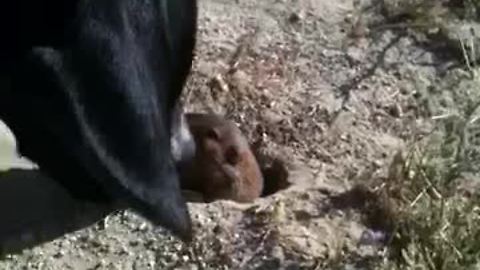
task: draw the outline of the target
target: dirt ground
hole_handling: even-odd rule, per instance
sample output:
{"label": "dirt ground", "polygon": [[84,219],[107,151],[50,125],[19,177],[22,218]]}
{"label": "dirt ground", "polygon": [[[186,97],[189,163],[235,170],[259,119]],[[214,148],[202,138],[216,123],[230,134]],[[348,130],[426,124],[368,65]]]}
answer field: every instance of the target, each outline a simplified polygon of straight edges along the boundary
{"label": "dirt ground", "polygon": [[[248,137],[265,156],[282,160],[288,169],[291,187],[247,205],[223,201],[208,204],[192,203],[190,207],[197,234],[193,246],[184,246],[165,233],[154,230],[140,217],[127,211],[109,216],[105,221],[56,240],[0,260],[0,269],[327,269],[336,265],[343,269],[368,269],[368,261],[380,252],[377,248],[358,243],[368,229],[357,210],[348,210],[331,200],[357,183],[384,177],[394,154],[405,147],[410,137],[428,132],[431,124],[417,104],[422,91],[444,79],[448,62],[400,31],[383,27],[380,12],[367,1],[343,0],[200,0],[200,18],[196,60],[185,97],[188,110],[220,113],[236,121]],[[342,204],[355,206],[353,199]]]}

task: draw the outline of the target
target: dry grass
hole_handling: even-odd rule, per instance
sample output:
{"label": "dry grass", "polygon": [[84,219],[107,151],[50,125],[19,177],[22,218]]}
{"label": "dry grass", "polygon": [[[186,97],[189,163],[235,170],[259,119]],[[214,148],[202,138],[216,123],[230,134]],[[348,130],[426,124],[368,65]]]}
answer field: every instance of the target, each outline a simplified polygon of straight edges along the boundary
{"label": "dry grass", "polygon": [[432,117],[437,121],[436,128],[428,137],[415,141],[406,157],[398,156],[392,165],[389,178],[384,188],[389,197],[396,204],[396,227],[388,248],[388,259],[379,265],[378,269],[478,269],[480,265],[480,191],[480,176],[478,164],[480,164],[480,132],[479,115],[480,99],[477,95],[480,91],[477,72],[472,67],[471,72],[474,89],[450,89],[457,108],[451,108],[450,113]]}

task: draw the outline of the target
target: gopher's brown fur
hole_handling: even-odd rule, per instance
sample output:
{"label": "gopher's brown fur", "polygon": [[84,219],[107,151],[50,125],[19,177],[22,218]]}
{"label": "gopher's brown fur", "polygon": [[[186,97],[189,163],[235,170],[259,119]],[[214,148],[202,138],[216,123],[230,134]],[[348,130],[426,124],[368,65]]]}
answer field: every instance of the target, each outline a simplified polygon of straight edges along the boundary
{"label": "gopher's brown fur", "polygon": [[195,157],[186,169],[181,172],[181,183],[182,189],[194,190],[201,193],[206,201],[209,202],[220,199],[228,199],[239,202],[250,202],[257,198],[261,195],[263,187],[263,177],[256,159],[252,152],[246,139],[237,126],[231,121],[214,114],[208,114],[190,113],[185,115],[187,120],[188,125],[194,138],[196,145]]}

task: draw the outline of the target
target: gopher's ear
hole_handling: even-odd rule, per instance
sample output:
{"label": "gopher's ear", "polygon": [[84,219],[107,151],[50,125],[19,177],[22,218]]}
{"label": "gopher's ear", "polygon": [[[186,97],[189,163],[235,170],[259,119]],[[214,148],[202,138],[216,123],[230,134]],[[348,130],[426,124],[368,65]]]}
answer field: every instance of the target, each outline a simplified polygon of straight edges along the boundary
{"label": "gopher's ear", "polygon": [[230,146],[226,149],[225,154],[225,158],[228,163],[232,165],[235,165],[239,163],[240,159],[240,154],[238,148],[235,146]]}

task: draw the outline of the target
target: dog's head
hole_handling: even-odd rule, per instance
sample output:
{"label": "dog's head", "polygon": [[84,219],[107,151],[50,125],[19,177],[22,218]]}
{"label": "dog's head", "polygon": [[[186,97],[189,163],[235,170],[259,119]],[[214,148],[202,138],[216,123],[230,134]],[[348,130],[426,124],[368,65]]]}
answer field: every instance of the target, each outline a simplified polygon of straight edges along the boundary
{"label": "dog's head", "polygon": [[180,159],[186,159],[189,155],[172,155],[172,148],[175,153],[188,153],[192,142],[175,135],[188,133],[186,125],[175,108],[191,67],[195,42],[196,24],[196,3],[192,0],[161,1],[103,0],[99,1],[81,1],[75,12],[75,16],[66,24],[63,32],[65,39],[53,46],[32,47],[15,65],[11,90],[3,92],[2,115],[17,136],[20,152],[29,157],[77,196],[95,200],[104,195],[125,201],[155,224],[164,226],[184,239],[191,237],[191,223],[185,201],[181,196],[176,166]]}

